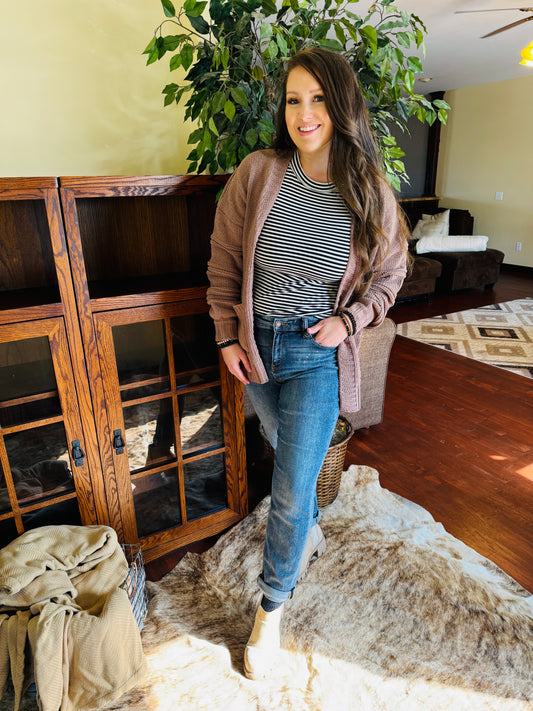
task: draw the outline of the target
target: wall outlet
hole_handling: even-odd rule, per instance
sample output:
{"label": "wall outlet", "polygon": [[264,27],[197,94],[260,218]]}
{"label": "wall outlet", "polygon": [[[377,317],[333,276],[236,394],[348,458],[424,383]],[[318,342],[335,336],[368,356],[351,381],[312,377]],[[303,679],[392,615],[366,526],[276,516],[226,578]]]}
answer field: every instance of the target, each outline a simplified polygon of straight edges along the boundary
{"label": "wall outlet", "polygon": [[503,199],[503,192],[496,192],[495,195],[495,200],[498,201],[502,201]]}
{"label": "wall outlet", "polygon": [[522,248],[522,243],[520,242],[516,242],[515,249],[515,251],[520,252]]}

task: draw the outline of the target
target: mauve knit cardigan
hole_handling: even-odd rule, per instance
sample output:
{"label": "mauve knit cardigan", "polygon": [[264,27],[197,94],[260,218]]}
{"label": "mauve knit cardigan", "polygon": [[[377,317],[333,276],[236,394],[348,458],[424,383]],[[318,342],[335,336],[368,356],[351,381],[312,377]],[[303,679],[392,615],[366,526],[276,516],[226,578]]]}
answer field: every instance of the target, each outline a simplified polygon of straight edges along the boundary
{"label": "mauve knit cardigan", "polygon": [[[206,294],[211,316],[214,320],[217,340],[237,339],[249,358],[252,369],[250,380],[260,383],[266,382],[267,376],[254,339],[253,324],[253,295],[254,253],[258,238],[266,218],[278,194],[290,157],[280,157],[272,150],[256,151],[246,157],[230,178],[218,203],[211,243],[211,255],[207,272],[210,284]],[[349,309],[358,325],[356,334],[343,340],[338,348],[340,410],[346,412],[357,412],[360,408],[360,371],[358,353],[362,328],[380,325],[392,305],[406,275],[406,256],[401,242],[396,200],[391,190],[384,182],[382,228],[390,241],[389,249],[382,263],[381,271],[369,290],[360,301],[352,301],[355,274],[358,266],[353,244],[346,269],[339,288],[333,313],[340,308]],[[327,231],[327,214],[323,223]]]}

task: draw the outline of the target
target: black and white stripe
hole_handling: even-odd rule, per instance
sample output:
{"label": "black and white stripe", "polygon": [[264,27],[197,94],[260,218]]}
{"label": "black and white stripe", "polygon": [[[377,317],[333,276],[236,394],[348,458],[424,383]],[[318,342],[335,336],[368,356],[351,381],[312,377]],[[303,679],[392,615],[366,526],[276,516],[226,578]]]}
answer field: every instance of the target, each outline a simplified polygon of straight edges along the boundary
{"label": "black and white stripe", "polygon": [[296,151],[282,183],[280,191],[260,233],[255,255],[254,310],[262,315],[311,315],[326,317],[331,315],[340,282],[346,268],[350,249],[351,215],[342,198],[333,184],[318,183],[307,177],[303,171]]}

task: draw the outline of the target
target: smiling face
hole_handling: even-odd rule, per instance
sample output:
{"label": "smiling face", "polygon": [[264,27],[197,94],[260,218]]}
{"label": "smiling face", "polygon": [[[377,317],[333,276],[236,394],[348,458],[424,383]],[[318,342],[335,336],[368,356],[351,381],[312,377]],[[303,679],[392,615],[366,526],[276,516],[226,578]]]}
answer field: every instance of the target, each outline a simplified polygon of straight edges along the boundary
{"label": "smiling face", "polygon": [[318,158],[328,160],[333,131],[333,125],[327,110],[322,88],[316,78],[301,66],[296,66],[290,72],[287,79],[286,92],[285,119],[288,132],[302,157],[312,158],[315,162]]}

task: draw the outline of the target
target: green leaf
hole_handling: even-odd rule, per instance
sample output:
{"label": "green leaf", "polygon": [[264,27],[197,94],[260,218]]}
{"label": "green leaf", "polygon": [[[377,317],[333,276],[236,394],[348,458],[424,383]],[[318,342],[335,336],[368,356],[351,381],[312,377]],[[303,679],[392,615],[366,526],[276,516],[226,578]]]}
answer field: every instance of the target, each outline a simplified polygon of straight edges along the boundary
{"label": "green leaf", "polygon": [[253,148],[256,144],[258,139],[258,135],[255,129],[249,129],[246,133],[245,139],[249,146]]}
{"label": "green leaf", "polygon": [[270,119],[266,119],[264,118],[257,121],[257,126],[259,129],[268,133],[271,133],[275,131],[275,127],[273,123]]}
{"label": "green leaf", "polygon": [[326,49],[329,49],[333,51],[339,51],[339,52],[343,51],[343,47],[337,40],[329,39],[325,39],[320,42],[320,46]]}
{"label": "green leaf", "polygon": [[176,12],[173,3],[169,0],[161,0],[165,16],[170,17],[174,17],[176,16]]}
{"label": "green leaf", "polygon": [[238,153],[240,161],[242,161],[250,152],[249,148],[244,144],[240,145]]}
{"label": "green leaf", "polygon": [[264,74],[263,70],[259,65],[255,65],[252,70],[252,77],[258,81],[262,81],[264,76]]}
{"label": "green leaf", "polygon": [[200,16],[186,15],[191,25],[198,33],[203,34],[208,34],[210,30],[209,24],[207,22],[204,18]]}
{"label": "green leaf", "polygon": [[207,5],[207,1],[196,2],[196,0],[187,0],[184,4],[183,8],[185,12],[188,17],[197,17],[201,15]]}
{"label": "green leaf", "polygon": [[181,54],[176,54],[171,57],[170,62],[170,71],[174,71],[176,69],[180,66],[181,66],[182,62]]}
{"label": "green leaf", "polygon": [[154,36],[143,52],[142,54],[150,54],[153,50],[156,44],[156,37]]}
{"label": "green leaf", "polygon": [[260,36],[261,40],[265,40],[270,38],[273,34],[273,31],[272,24],[268,22],[262,22],[260,29]]}
{"label": "green leaf", "polygon": [[420,59],[417,57],[411,56],[407,58],[407,65],[410,71],[417,73],[422,73],[423,69]]}
{"label": "green leaf", "polygon": [[164,106],[167,106],[174,102],[175,96],[173,93],[168,93],[165,97],[164,102]]}
{"label": "green leaf", "polygon": [[230,56],[229,48],[225,46],[221,54],[221,58],[223,67],[226,71],[229,62]]}
{"label": "green leaf", "polygon": [[212,110],[213,114],[215,114],[222,110],[226,101],[226,97],[225,93],[221,92],[217,92],[213,98],[212,103]]}
{"label": "green leaf", "polygon": [[431,126],[436,121],[437,117],[437,116],[436,112],[432,110],[428,110],[426,113],[426,122]]}
{"label": "green leaf", "polygon": [[399,192],[401,189],[401,182],[399,178],[396,174],[392,173],[387,173],[386,177],[391,187],[395,190]]}
{"label": "green leaf", "polygon": [[[192,132],[189,136],[187,143],[189,144],[193,144],[201,140],[203,133],[203,128],[200,127]],[[190,155],[187,159],[191,159]]]}
{"label": "green leaf", "polygon": [[284,37],[280,34],[278,34],[276,38],[277,43],[281,53],[284,57],[288,55],[288,48],[287,43]]}
{"label": "green leaf", "polygon": [[338,40],[340,44],[344,46],[346,39],[343,28],[342,27],[339,23],[335,23],[335,33]]}
{"label": "green leaf", "polygon": [[269,133],[263,130],[264,131],[260,131],[259,136],[260,140],[265,144],[269,146],[271,145],[272,141],[272,135]]}
{"label": "green leaf", "polygon": [[392,50],[393,59],[399,67],[403,66],[404,60],[404,55],[402,51],[398,48],[394,47]]}
{"label": "green leaf", "polygon": [[191,65],[193,61],[193,56],[194,52],[192,44],[187,44],[182,47],[181,53],[181,59],[183,67],[187,70]]}
{"label": "green leaf", "polygon": [[229,120],[232,122],[236,112],[235,105],[230,100],[227,100],[224,105],[224,112]]}
{"label": "green leaf", "polygon": [[406,71],[403,76],[404,86],[407,92],[411,94],[412,94],[413,90],[414,83],[415,77],[414,73],[410,71]]}
{"label": "green leaf", "polygon": [[217,159],[218,159],[218,163],[220,167],[223,171],[226,171],[227,167],[226,158],[226,154],[221,151],[219,151]]}
{"label": "green leaf", "polygon": [[364,26],[359,28],[359,32],[367,41],[372,51],[375,52],[377,51],[377,32],[375,28],[369,25]]}
{"label": "green leaf", "polygon": [[319,41],[325,39],[329,30],[331,23],[327,21],[323,21],[318,24],[313,30],[311,35],[312,39]]}
{"label": "green leaf", "polygon": [[263,0],[262,5],[261,3],[261,8],[267,16],[270,15],[275,15],[278,11],[275,3],[271,0]]}
{"label": "green leaf", "polygon": [[446,101],[438,99],[436,99],[432,102],[435,107],[442,109],[450,109],[450,106]]}
{"label": "green leaf", "polygon": [[248,107],[248,99],[244,91],[237,87],[231,88],[231,95],[235,102],[240,105],[244,107]]}
{"label": "green leaf", "polygon": [[147,66],[153,63],[159,59],[159,54],[157,48],[150,53],[150,54],[147,60]]}
{"label": "green leaf", "polygon": [[208,124],[211,131],[218,137],[219,137],[219,133],[213,118],[214,117],[210,117]]}
{"label": "green leaf", "polygon": [[271,41],[268,46],[267,51],[267,53],[270,59],[274,59],[277,55],[279,51],[277,43],[275,41]]}
{"label": "green leaf", "polygon": [[447,112],[443,109],[439,109],[438,114],[438,118],[441,123],[446,124],[447,122]]}
{"label": "green leaf", "polygon": [[348,31],[350,35],[350,36],[358,45],[359,41],[359,40],[355,26],[347,19],[342,17],[341,21],[342,23]]}
{"label": "green leaf", "polygon": [[396,36],[398,43],[404,47],[409,48],[411,43],[411,41],[409,35],[405,32],[397,32]]}
{"label": "green leaf", "polygon": [[164,48],[168,51],[173,51],[177,48],[181,41],[181,37],[174,35],[170,35],[163,38],[163,44]]}

